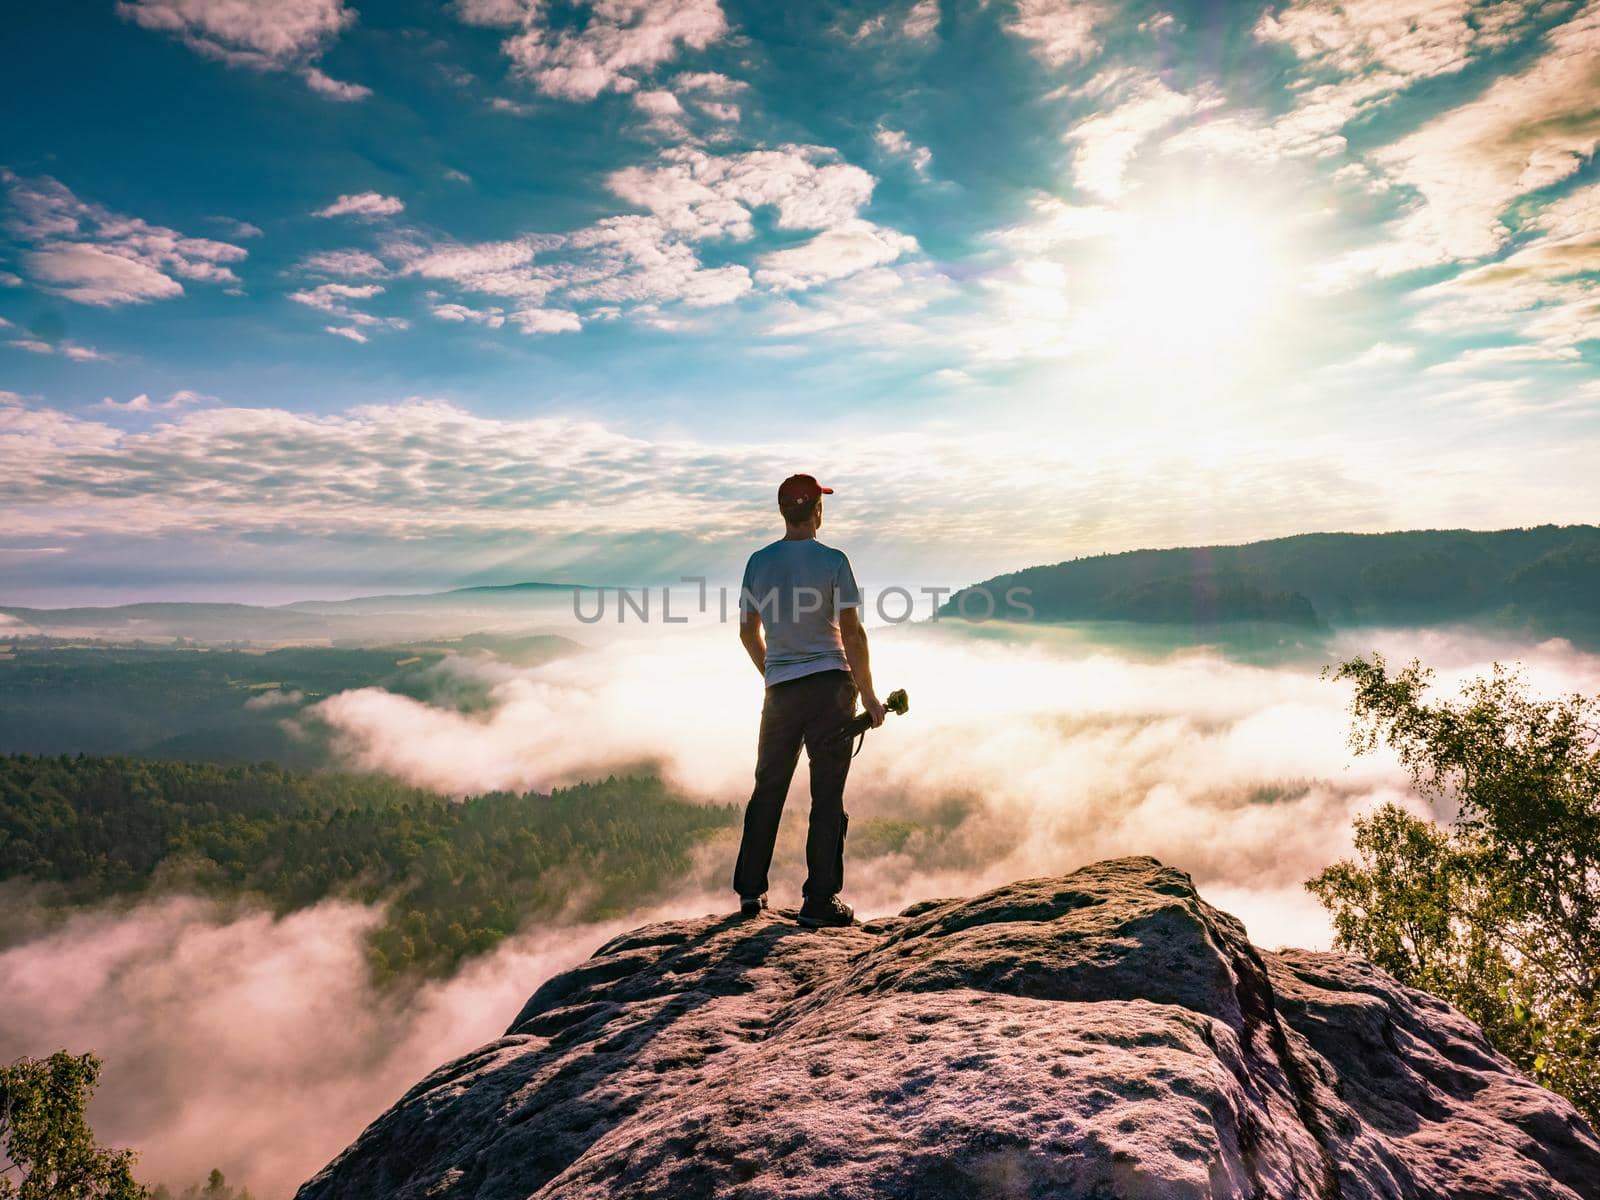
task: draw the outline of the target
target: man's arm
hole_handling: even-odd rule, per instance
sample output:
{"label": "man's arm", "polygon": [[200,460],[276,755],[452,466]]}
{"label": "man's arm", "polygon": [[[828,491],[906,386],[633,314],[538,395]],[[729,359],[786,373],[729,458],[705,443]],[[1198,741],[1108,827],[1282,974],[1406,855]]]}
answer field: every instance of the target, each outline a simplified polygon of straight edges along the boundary
{"label": "man's arm", "polygon": [[858,607],[841,609],[839,616],[840,633],[846,659],[865,711],[871,716],[873,727],[881,726],[885,718],[885,708],[876,695],[872,682],[867,634],[860,620]]}
{"label": "man's arm", "polygon": [[746,612],[741,614],[739,633],[740,640],[758,671],[764,675],[766,654],[766,644],[760,614],[755,612]]}

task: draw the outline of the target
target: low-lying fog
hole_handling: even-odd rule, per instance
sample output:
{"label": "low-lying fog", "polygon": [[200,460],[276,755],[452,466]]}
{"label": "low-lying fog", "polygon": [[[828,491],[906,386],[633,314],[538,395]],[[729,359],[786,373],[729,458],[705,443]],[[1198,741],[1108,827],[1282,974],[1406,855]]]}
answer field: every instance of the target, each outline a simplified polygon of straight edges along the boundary
{"label": "low-lying fog", "polygon": [[[1064,631],[1032,630],[1009,637],[944,625],[882,629],[873,635],[874,670],[881,689],[908,687],[913,710],[872,735],[853,767],[847,802],[852,815],[934,820],[958,800],[969,813],[951,835],[847,878],[846,895],[863,915],[891,912],[916,899],[973,892],[1015,877],[1062,872],[1107,855],[1148,853],[1192,873],[1208,899],[1242,918],[1258,944],[1326,946],[1330,927],[1301,882],[1348,851],[1351,817],[1389,799],[1423,810],[1390,756],[1353,757],[1347,747],[1349,687],[1318,679],[1318,663],[1258,667],[1203,650],[1156,657],[1088,644]],[[675,897],[613,924],[533,929],[449,979],[402,998],[375,992],[366,980],[361,941],[376,912],[332,901],[280,920],[184,897],[82,915],[40,939],[0,953],[0,1060],[66,1048],[99,1052],[107,1066],[92,1116],[101,1139],[141,1150],[143,1177],[185,1185],[216,1166],[266,1199],[286,1196],[432,1067],[500,1033],[526,997],[546,976],[578,961],[616,930],[663,917],[729,908],[732,843],[710,845]],[[529,669],[451,658],[439,670],[492,682],[491,710],[471,715],[370,689],[339,694],[289,719],[325,723],[351,766],[386,772],[451,793],[551,785],[649,763],[686,790],[717,802],[746,798],[762,686],[727,626],[663,629]],[[1600,658],[1558,642],[1518,646],[1473,634],[1432,631],[1366,632],[1335,636],[1329,658],[1378,649],[1397,662],[1416,656],[1437,669],[1441,691],[1499,661],[1521,660],[1536,692],[1600,691]],[[797,903],[800,869],[791,856],[775,873],[775,903]],[[799,771],[789,822],[804,825],[804,768]]]}

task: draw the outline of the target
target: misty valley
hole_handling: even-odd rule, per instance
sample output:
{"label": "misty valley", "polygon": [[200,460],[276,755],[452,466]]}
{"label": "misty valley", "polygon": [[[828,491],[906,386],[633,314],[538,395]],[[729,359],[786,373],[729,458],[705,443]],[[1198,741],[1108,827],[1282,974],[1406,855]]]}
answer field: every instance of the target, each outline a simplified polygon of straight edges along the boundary
{"label": "misty valley", "polygon": [[[124,609],[6,610],[0,641],[0,961],[11,1002],[0,1015],[0,1058],[47,1042],[94,1051],[105,1064],[91,1114],[102,1137],[140,1147],[139,1178],[179,1196],[284,1198],[428,1069],[495,1036],[534,986],[641,922],[726,911],[755,737],[754,683],[726,625],[584,625],[544,586],[325,602],[308,610],[321,625],[286,628],[275,610],[175,604]],[[1573,581],[1593,568],[1593,529],[1302,541],[1078,560],[989,582],[1035,588],[1035,621],[966,621],[954,612],[874,629],[874,663],[886,686],[908,687],[913,711],[869,737],[852,765],[847,890],[864,913],[884,913],[1126,854],[1151,855],[1187,873],[1264,946],[1367,945],[1350,918],[1363,877],[1325,874],[1370,841],[1374,811],[1449,822],[1453,802],[1421,792],[1395,752],[1352,753],[1349,689],[1322,669],[1373,652],[1434,667],[1445,692],[1515,662],[1536,695],[1600,694],[1594,607]],[[805,860],[804,821],[788,819],[777,843],[773,905],[794,904]],[[1518,1026],[1485,1004],[1480,1019],[1517,1055]],[[1554,1047],[1537,1042],[1540,1071],[1575,1097]],[[804,810],[803,770],[789,807]]]}
{"label": "misty valley", "polygon": [[[109,905],[124,908],[165,895],[186,894],[236,904],[258,903],[280,917],[337,898],[380,907],[384,918],[367,936],[367,959],[374,983],[399,987],[452,976],[465,959],[492,951],[506,938],[536,923],[573,924],[615,919],[665,900],[692,878],[711,891],[713,879],[699,879],[713,843],[726,852],[740,809],[677,795],[655,776],[617,776],[542,793],[492,793],[453,799],[376,776],[297,772],[266,764],[239,767],[80,755],[47,758],[16,755],[0,758],[1,882],[33,884],[0,919],[0,946],[38,935],[72,911]],[[938,842],[966,813],[956,804],[939,824],[869,817],[852,828],[852,851],[868,871],[874,858],[905,853],[913,843],[930,860],[937,858]]]}

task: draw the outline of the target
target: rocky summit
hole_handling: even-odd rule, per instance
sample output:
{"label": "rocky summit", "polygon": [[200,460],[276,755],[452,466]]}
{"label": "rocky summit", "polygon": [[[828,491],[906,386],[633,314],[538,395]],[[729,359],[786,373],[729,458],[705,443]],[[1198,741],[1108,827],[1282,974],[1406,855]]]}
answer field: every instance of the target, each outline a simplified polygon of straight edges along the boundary
{"label": "rocky summit", "polygon": [[585,964],[540,986],[502,1038],[432,1073],[299,1192],[301,1200],[691,1197],[1304,1198],[1600,1198],[1600,1142],[1568,1103],[1525,1078],[1450,1006],[1344,954],[1256,950],[1237,920],[1201,901],[1189,877],[1147,857],[1102,862],[1063,877],[1021,881],[974,898],[932,901],[860,927],[812,933],[779,913],[663,922],[610,941]]}

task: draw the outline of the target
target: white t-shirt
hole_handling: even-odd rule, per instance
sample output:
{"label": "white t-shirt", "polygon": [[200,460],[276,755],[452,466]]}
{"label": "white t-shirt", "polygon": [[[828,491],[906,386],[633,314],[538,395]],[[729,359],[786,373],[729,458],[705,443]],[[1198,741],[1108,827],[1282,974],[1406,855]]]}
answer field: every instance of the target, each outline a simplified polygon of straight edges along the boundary
{"label": "white t-shirt", "polygon": [[846,554],[813,539],[779,540],[755,552],[747,563],[741,588],[740,613],[760,615],[767,643],[765,682],[768,686],[827,670],[848,670],[839,629],[838,615],[843,609],[861,606],[861,595]]}

